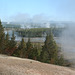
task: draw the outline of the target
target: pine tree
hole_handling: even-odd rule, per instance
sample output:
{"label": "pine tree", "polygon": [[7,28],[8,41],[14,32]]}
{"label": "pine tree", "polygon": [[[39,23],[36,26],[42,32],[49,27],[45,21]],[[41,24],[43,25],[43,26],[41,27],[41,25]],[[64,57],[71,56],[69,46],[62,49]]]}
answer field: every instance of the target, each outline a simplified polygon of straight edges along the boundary
{"label": "pine tree", "polygon": [[16,46],[15,38],[14,31],[13,33],[10,41],[11,45],[12,48]]}
{"label": "pine tree", "polygon": [[9,35],[7,31],[6,38],[5,37],[6,41],[9,41]]}
{"label": "pine tree", "polygon": [[31,54],[30,54],[33,48],[33,46],[30,41],[30,38],[28,38],[28,42],[26,44],[26,50],[27,50],[26,54],[26,58],[31,58]]}
{"label": "pine tree", "polygon": [[64,66],[65,62],[65,61],[62,55],[61,55],[58,59],[56,64],[59,65]]}
{"label": "pine tree", "polygon": [[39,53],[37,47],[33,47],[30,51],[29,54],[29,58],[34,60],[38,60]]}
{"label": "pine tree", "polygon": [[12,55],[13,53],[16,49],[16,43],[15,39],[14,32],[13,33],[11,39],[9,43],[10,45],[8,50],[7,48],[7,53],[8,55]]}
{"label": "pine tree", "polygon": [[5,37],[4,28],[2,26],[1,19],[0,21],[0,53],[4,53],[5,45]]}
{"label": "pine tree", "polygon": [[42,49],[41,55],[41,59],[43,62],[55,64],[56,62],[56,60],[58,56],[58,48],[55,41],[54,42],[53,36],[51,31],[50,35],[47,35],[46,38],[44,45]]}
{"label": "pine tree", "polygon": [[7,32],[5,39],[5,51],[6,55],[8,50],[9,50],[10,46],[9,34]]}
{"label": "pine tree", "polygon": [[22,39],[21,43],[18,48],[18,49],[20,57],[24,58],[26,53],[26,45],[23,38]]}

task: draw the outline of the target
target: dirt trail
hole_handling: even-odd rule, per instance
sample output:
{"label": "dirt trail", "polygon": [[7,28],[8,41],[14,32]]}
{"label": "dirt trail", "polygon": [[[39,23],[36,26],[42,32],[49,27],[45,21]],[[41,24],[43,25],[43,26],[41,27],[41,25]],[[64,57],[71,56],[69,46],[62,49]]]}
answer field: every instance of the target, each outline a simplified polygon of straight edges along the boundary
{"label": "dirt trail", "polygon": [[13,57],[6,56],[4,55],[0,55],[0,75],[75,75],[75,71],[65,67],[56,66],[56,65],[47,64],[32,60],[28,59],[24,59]]}

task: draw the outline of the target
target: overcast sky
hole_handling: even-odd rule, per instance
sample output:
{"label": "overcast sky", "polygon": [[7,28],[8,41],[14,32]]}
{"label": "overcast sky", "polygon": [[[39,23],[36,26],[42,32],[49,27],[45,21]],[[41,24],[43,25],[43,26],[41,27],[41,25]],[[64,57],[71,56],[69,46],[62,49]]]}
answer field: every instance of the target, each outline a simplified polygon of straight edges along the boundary
{"label": "overcast sky", "polygon": [[23,14],[29,14],[31,17],[38,14],[44,14],[50,17],[50,20],[63,21],[74,21],[75,23],[75,0],[0,0],[0,17],[2,21],[7,21],[11,18],[9,17],[19,14],[20,12],[23,17],[22,13]]}

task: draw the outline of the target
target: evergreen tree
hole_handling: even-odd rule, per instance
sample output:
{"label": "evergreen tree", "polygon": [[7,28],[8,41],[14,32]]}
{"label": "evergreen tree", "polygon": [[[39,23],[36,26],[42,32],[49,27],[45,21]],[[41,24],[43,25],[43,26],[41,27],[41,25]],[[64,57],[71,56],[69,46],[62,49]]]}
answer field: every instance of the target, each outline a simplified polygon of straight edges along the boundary
{"label": "evergreen tree", "polygon": [[31,59],[38,60],[39,53],[37,47],[35,47],[31,49],[29,53],[29,58]]}
{"label": "evergreen tree", "polygon": [[65,62],[65,61],[62,55],[61,55],[58,59],[56,64],[59,65],[64,66]]}
{"label": "evergreen tree", "polygon": [[13,33],[10,41],[11,45],[10,44],[11,48],[16,47],[15,36],[14,35],[14,31]]}
{"label": "evergreen tree", "polygon": [[5,37],[4,28],[2,26],[1,19],[0,21],[0,53],[4,53],[5,45]]}
{"label": "evergreen tree", "polygon": [[8,50],[7,48],[7,53],[8,55],[12,55],[13,53],[16,49],[16,43],[15,39],[14,32],[13,33],[11,39],[9,43],[10,45]]}
{"label": "evergreen tree", "polygon": [[55,64],[58,57],[58,48],[55,41],[54,42],[53,36],[51,31],[50,35],[47,35],[46,38],[44,45],[42,49],[41,56],[41,61],[48,63],[50,63]]}
{"label": "evergreen tree", "polygon": [[7,53],[8,49],[9,51],[10,45],[9,34],[7,32],[5,39],[5,53]]}
{"label": "evergreen tree", "polygon": [[33,48],[33,46],[30,41],[30,38],[28,38],[28,42],[26,44],[26,50],[27,50],[26,54],[26,58],[31,58],[31,54],[30,54]]}
{"label": "evergreen tree", "polygon": [[8,32],[7,32],[5,40],[8,42],[9,40],[9,36]]}
{"label": "evergreen tree", "polygon": [[18,50],[20,57],[25,57],[26,51],[26,45],[23,38],[22,39],[20,46],[19,44]]}

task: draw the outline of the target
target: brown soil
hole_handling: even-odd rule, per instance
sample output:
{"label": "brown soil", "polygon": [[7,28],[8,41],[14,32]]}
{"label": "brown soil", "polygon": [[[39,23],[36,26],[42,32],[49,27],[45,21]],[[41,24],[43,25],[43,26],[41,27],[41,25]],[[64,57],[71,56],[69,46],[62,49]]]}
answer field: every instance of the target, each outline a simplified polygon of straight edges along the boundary
{"label": "brown soil", "polygon": [[0,55],[0,75],[75,75],[75,71],[68,68],[54,65],[42,63],[40,62],[28,59],[24,59],[13,57],[6,56],[4,55]]}

